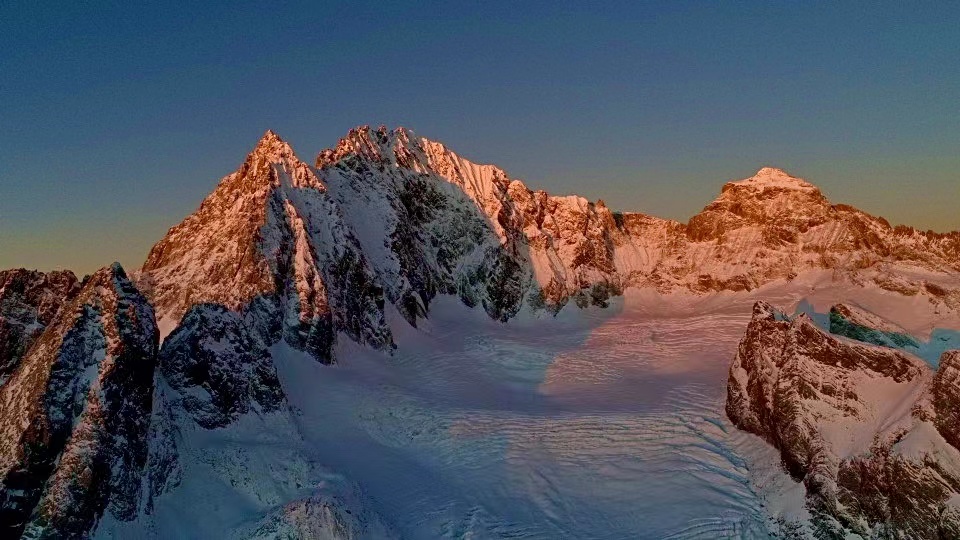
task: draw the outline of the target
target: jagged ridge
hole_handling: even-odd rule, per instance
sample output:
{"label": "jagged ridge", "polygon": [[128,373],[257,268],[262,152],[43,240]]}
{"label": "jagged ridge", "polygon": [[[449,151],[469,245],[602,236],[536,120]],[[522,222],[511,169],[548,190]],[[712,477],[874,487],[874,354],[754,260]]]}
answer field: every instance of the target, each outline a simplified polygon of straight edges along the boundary
{"label": "jagged ridge", "polygon": [[129,520],[137,515],[141,471],[147,457],[147,440],[158,339],[152,308],[128,280],[120,265],[104,268],[85,281],[76,298],[63,307],[0,390],[0,471],[4,485],[0,497],[0,525],[8,536],[24,535],[31,537],[83,538],[107,509],[119,520]]}
{"label": "jagged ridge", "polygon": [[960,473],[956,416],[958,408],[957,351],[945,353],[935,376],[924,362],[899,350],[838,339],[821,330],[804,314],[792,319],[762,301],[757,305],[730,369],[726,413],[738,428],[761,436],[780,451],[785,468],[805,486],[812,521],[809,532],[817,538],[842,538],[853,532],[861,537],[956,538],[960,533],[960,511],[953,502],[960,492]]}
{"label": "jagged ridge", "polygon": [[411,325],[428,314],[430,301],[438,294],[456,294],[465,304],[481,306],[494,318],[507,320],[523,310],[555,312],[573,299],[578,306],[602,305],[628,287],[653,287],[661,291],[749,290],[774,280],[791,279],[804,270],[828,269],[847,279],[960,305],[960,295],[935,283],[916,282],[901,270],[918,267],[937,272],[955,272],[960,266],[960,234],[938,235],[901,228],[847,206],[831,204],[815,186],[775,168],[762,168],[754,177],[725,185],[719,198],[685,224],[641,214],[612,212],[601,200],[595,204],[576,196],[558,197],[530,189],[495,166],[474,164],[436,142],[421,138],[407,129],[355,128],[333,148],[320,152],[314,168],[299,160],[287,144],[268,131],[238,171],[226,177],[195,213],[177,226],[152,249],[138,282],[157,305],[162,332],[170,332],[192,305],[203,302],[219,303],[232,310],[244,310],[257,299],[281,315],[284,339],[328,362],[339,332],[359,342],[386,349],[392,346],[391,330],[386,323],[385,304],[391,304]]}

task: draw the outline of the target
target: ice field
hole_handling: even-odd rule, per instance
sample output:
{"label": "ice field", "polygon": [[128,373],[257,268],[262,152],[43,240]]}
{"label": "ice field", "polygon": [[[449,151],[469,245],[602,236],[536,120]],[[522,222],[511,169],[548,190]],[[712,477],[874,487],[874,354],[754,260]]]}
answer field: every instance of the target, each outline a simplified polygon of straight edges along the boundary
{"label": "ice field", "polygon": [[708,296],[631,291],[605,309],[566,309],[556,318],[523,318],[501,324],[451,298],[439,299],[419,329],[397,323],[397,349],[391,356],[342,342],[338,366],[325,366],[281,343],[272,349],[291,413],[258,418],[251,415],[225,430],[184,432],[180,452],[184,469],[179,487],[160,498],[152,522],[101,527],[100,536],[215,536],[229,530],[234,537],[268,537],[290,502],[321,494],[329,507],[342,506],[347,514],[326,513],[324,517],[360,537],[451,538],[769,538],[777,531],[776,517],[798,518],[803,511],[803,488],[780,470],[778,454],[760,439],[736,430],[723,414],[728,369],[757,297],[794,309],[825,313],[833,301],[854,301],[893,318],[925,339],[944,334],[933,325],[952,322],[919,301],[874,290],[811,283],[768,286],[752,293],[724,293]]}

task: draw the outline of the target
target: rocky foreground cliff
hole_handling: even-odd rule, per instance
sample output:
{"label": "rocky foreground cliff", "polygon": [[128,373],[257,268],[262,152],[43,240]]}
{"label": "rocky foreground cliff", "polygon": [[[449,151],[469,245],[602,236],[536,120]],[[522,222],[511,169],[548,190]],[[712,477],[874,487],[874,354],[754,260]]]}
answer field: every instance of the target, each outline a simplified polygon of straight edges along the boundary
{"label": "rocky foreground cliff", "polygon": [[[925,362],[898,348],[889,336],[904,336],[886,323],[870,329],[866,324],[879,318],[847,305],[833,308],[831,325],[856,338],[882,338],[882,346],[831,335],[805,315],[790,318],[765,302],[755,304],[753,315],[730,370],[726,411],[736,427],[758,435],[779,450],[784,468],[806,488],[806,506],[811,516],[807,533],[814,538],[890,538],[935,539],[960,538],[960,442],[956,411],[960,410],[960,351],[944,352],[935,371]],[[837,325],[843,313],[859,322]]]}
{"label": "rocky foreground cliff", "polygon": [[75,298],[64,304],[0,389],[0,473],[4,485],[0,495],[0,529],[5,537],[69,538],[85,536],[107,510],[119,519],[132,519],[138,513],[141,473],[147,459],[147,436],[150,423],[158,339],[152,307],[127,278],[122,269],[117,265],[103,269],[87,279]]}
{"label": "rocky foreground cliff", "polygon": [[59,271],[47,273],[22,269],[0,271],[0,382],[6,379],[17,366],[23,356],[47,325],[49,325],[62,306],[78,292],[79,284],[75,275],[68,271]]}

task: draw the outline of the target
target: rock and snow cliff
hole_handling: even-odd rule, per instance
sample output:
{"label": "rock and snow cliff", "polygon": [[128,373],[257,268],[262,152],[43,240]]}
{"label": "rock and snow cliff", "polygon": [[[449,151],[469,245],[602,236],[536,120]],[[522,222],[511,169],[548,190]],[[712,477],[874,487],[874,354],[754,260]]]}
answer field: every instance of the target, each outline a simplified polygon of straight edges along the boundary
{"label": "rock and snow cliff", "polygon": [[137,281],[155,304],[162,333],[171,332],[193,305],[212,302],[234,311],[242,311],[281,328],[281,333],[268,332],[327,361],[332,360],[331,350],[336,335],[341,332],[362,343],[379,348],[392,346],[390,331],[384,320],[382,289],[356,239],[315,170],[299,160],[288,145],[271,132],[266,133],[238,171],[226,177],[194,214],[172,229],[151,251]]}
{"label": "rock and snow cliff", "polygon": [[46,274],[40,272],[21,269],[0,271],[0,382],[6,379],[35,340],[52,320],[62,305],[78,292],[79,286],[76,276],[68,271],[57,271]]}
{"label": "rock and snow cliff", "polygon": [[960,455],[957,436],[956,411],[960,408],[956,350],[944,354],[935,375],[925,362],[896,348],[857,342],[828,334],[803,314],[791,319],[768,304],[758,302],[730,370],[726,408],[729,418],[741,429],[759,435],[780,451],[784,466],[795,479],[803,481],[811,520],[809,532],[818,538],[844,538],[852,532],[862,538],[960,538]]}
{"label": "rock and snow cliff", "polygon": [[104,268],[85,281],[81,291],[60,309],[0,390],[0,472],[4,486],[0,496],[0,526],[5,537],[70,538],[85,537],[105,511],[123,521],[136,517],[140,493],[140,475],[147,458],[147,442],[158,340],[152,307],[130,282],[119,265]]}

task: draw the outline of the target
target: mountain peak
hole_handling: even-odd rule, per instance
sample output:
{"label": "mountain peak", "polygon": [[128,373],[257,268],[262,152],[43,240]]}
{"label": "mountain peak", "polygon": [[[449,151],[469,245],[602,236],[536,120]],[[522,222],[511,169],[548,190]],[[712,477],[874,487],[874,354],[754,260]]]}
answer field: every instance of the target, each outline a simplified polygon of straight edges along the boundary
{"label": "mountain peak", "polygon": [[18,478],[15,491],[5,486],[3,507],[5,537],[19,537],[26,526],[24,537],[90,537],[89,530],[106,511],[117,520],[130,520],[136,512],[140,497],[139,487],[147,453],[158,339],[153,308],[130,281],[116,264],[99,269],[59,311],[0,389],[0,475]]}
{"label": "mountain peak", "polygon": [[407,128],[399,127],[391,129],[384,125],[381,125],[375,129],[368,125],[361,125],[350,129],[346,135],[340,139],[335,147],[322,150],[318,155],[316,162],[318,169],[335,162],[349,155],[353,155],[376,162],[385,159],[396,159],[395,153],[398,147],[402,147],[415,137],[413,132]]}
{"label": "mountain peak", "polygon": [[767,226],[783,226],[790,224],[799,228],[808,227],[814,223],[821,223],[829,219],[830,204],[817,187],[778,168],[764,166],[753,176],[742,180],[729,182],[724,185],[719,196],[688,222],[688,234],[696,241],[715,239],[730,231],[744,227],[760,225]]}
{"label": "mountain peak", "polygon": [[271,143],[278,142],[282,143],[284,142],[280,136],[276,132],[271,129],[267,129],[261,137],[258,143],[258,146],[267,143]]}
{"label": "mountain peak", "polygon": [[258,141],[249,157],[256,157],[264,159],[268,161],[277,161],[283,158],[293,156],[293,151],[289,144],[284,141],[277,133],[272,130],[268,129]]}
{"label": "mountain peak", "polygon": [[780,168],[776,167],[764,166],[759,169],[755,175],[756,176],[761,176],[792,177],[786,171]]}
{"label": "mountain peak", "polygon": [[765,166],[759,169],[754,176],[739,181],[731,182],[725,187],[725,191],[729,185],[738,186],[743,186],[757,188],[775,188],[808,191],[816,191],[817,187],[800,178],[791,175],[782,169],[774,167]]}
{"label": "mountain peak", "polygon": [[[243,164],[235,174],[227,176],[221,182],[228,192],[243,191],[259,191],[283,184],[295,187],[308,187],[324,189],[322,184],[306,163],[302,162],[288,143],[272,130],[267,130],[246,158]],[[216,196],[217,192],[211,195]]]}

